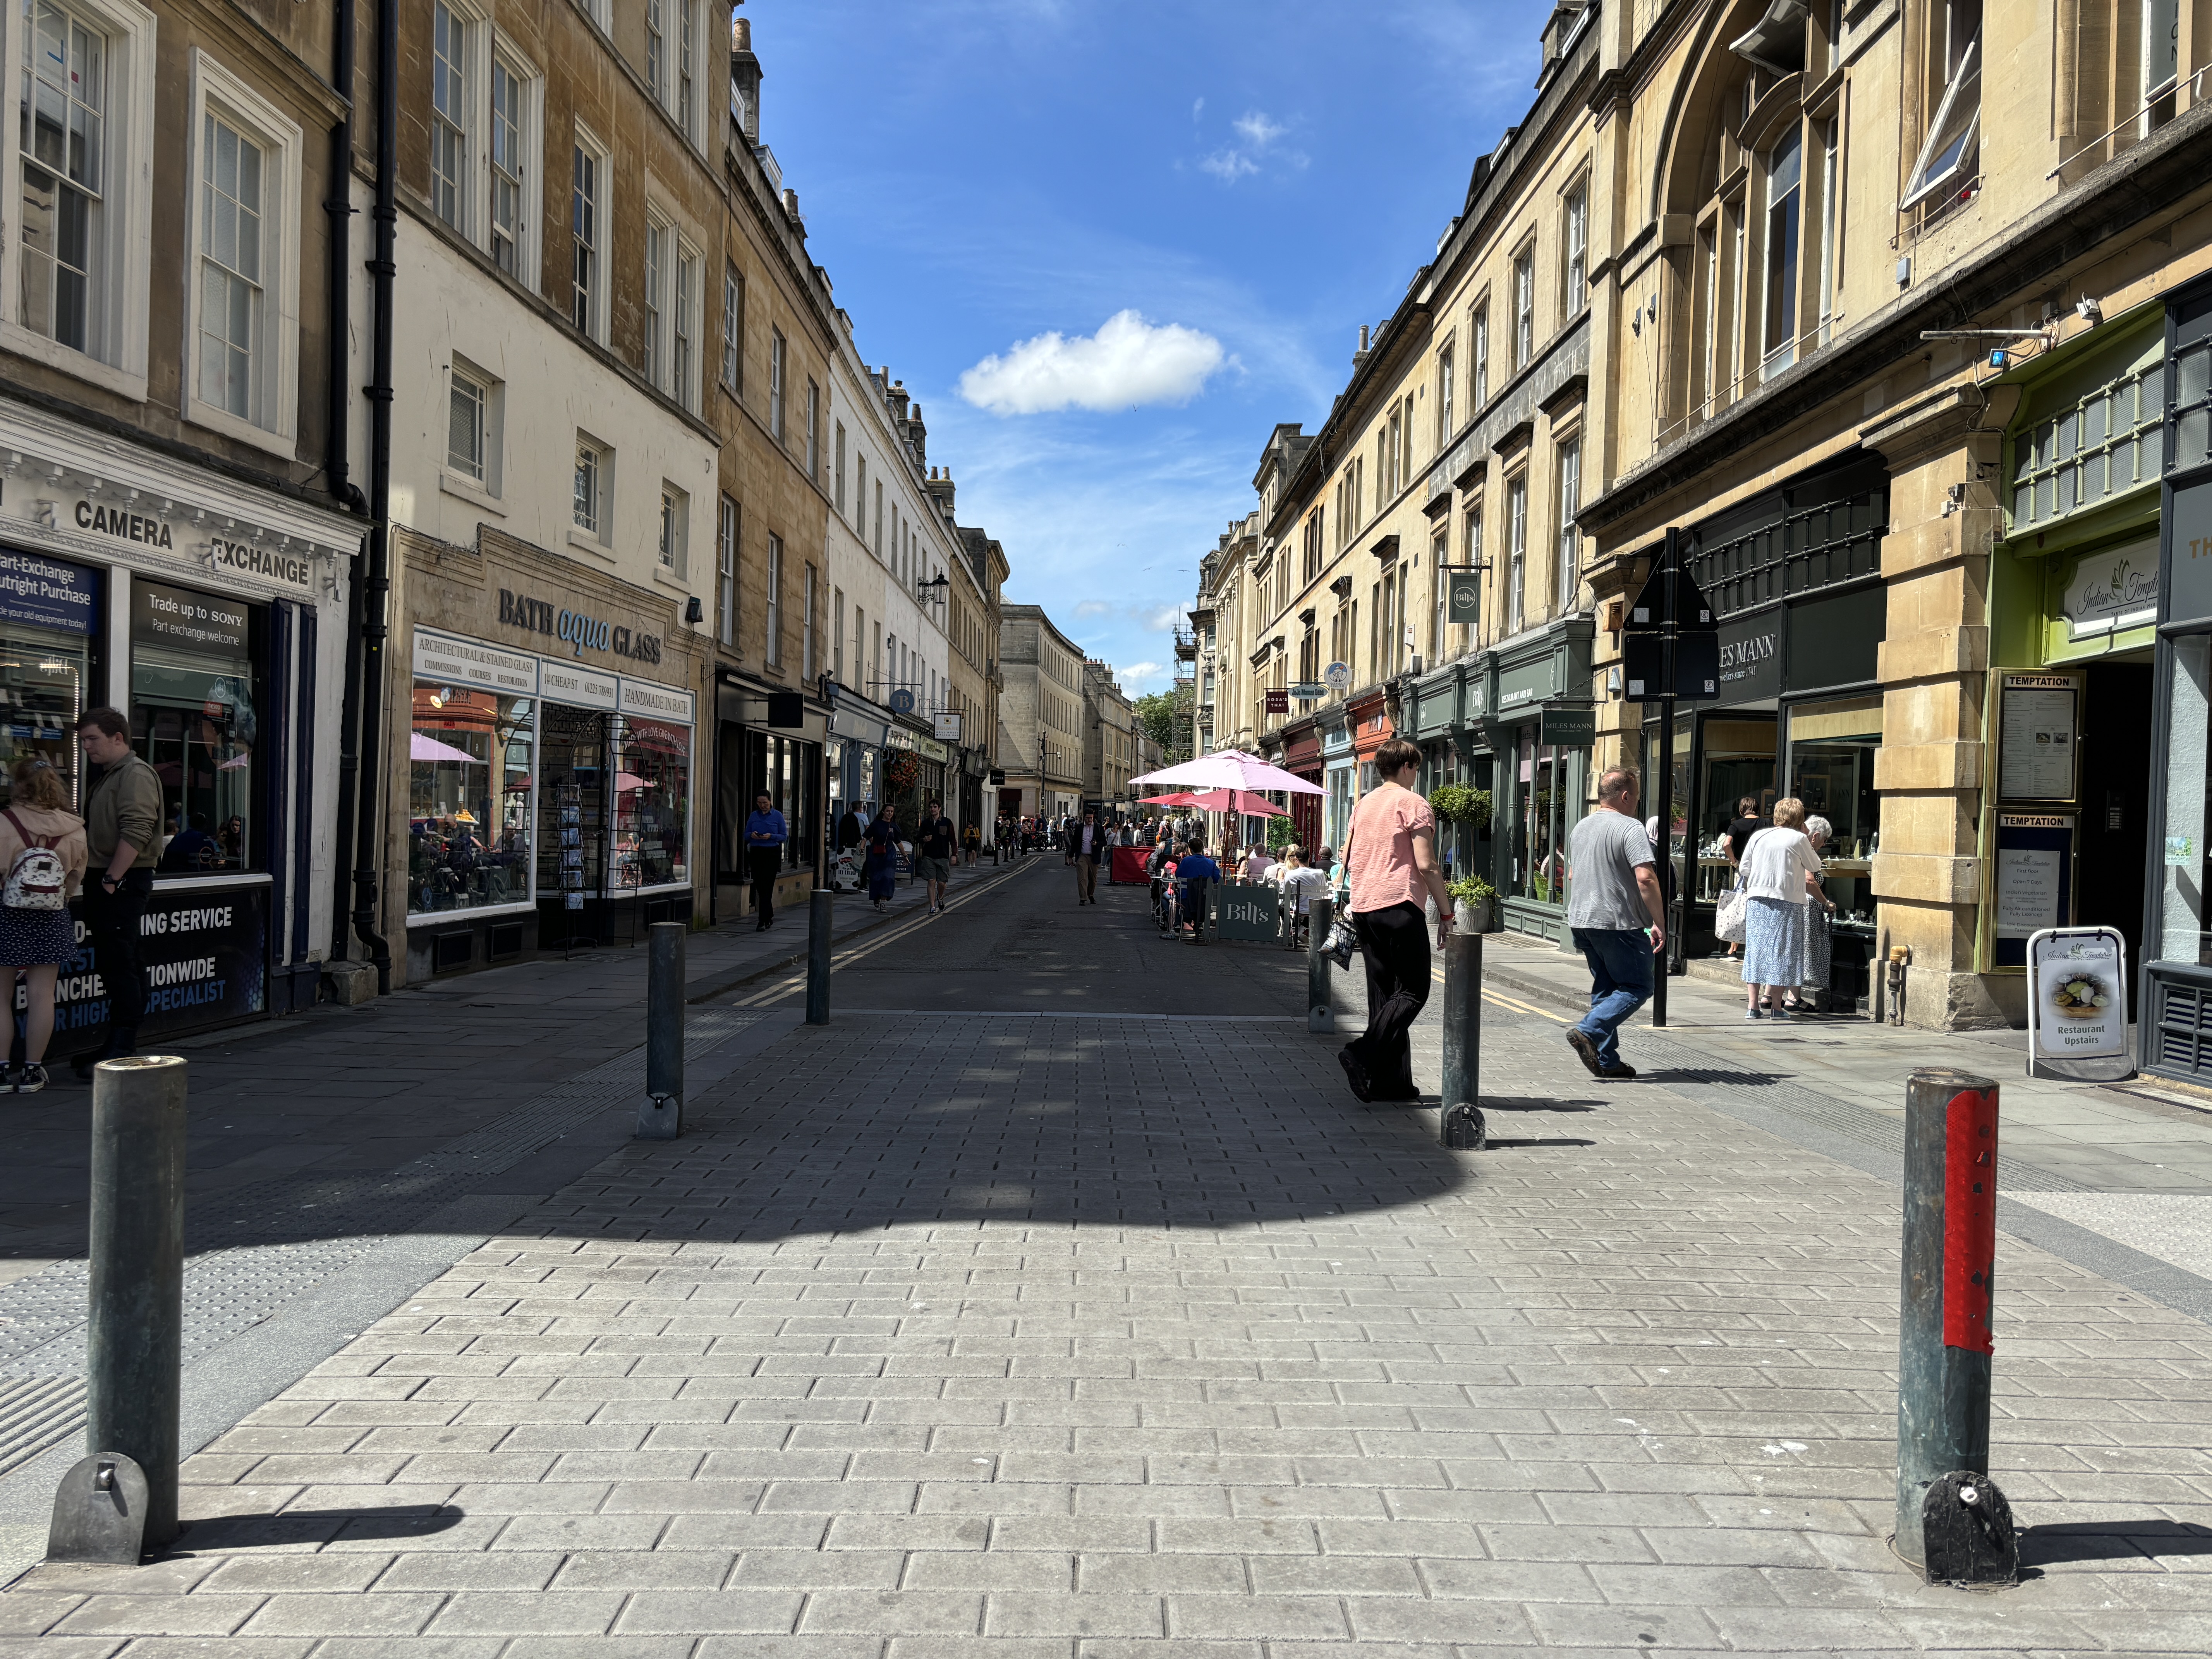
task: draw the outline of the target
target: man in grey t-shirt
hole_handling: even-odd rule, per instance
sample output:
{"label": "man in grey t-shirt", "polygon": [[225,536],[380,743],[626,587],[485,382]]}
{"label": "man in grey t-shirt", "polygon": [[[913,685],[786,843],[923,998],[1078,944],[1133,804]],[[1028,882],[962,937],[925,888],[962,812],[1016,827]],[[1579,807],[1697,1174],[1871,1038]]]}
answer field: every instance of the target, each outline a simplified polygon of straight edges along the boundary
{"label": "man in grey t-shirt", "polygon": [[1656,872],[1657,851],[1636,814],[1639,780],[1634,771],[1617,767],[1601,775],[1596,809],[1575,825],[1569,842],[1571,891],[1567,918],[1573,939],[1593,974],[1590,1012],[1566,1033],[1566,1039],[1594,1075],[1608,1079],[1632,1079],[1637,1073],[1620,1058],[1617,1030],[1653,994],[1653,955],[1664,950],[1664,904]]}

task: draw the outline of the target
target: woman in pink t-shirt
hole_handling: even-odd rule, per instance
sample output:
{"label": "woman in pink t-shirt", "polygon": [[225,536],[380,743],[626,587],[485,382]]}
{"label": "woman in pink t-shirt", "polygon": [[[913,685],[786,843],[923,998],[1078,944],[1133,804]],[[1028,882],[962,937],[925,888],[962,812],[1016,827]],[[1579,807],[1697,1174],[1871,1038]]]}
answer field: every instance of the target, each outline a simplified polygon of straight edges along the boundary
{"label": "woman in pink t-shirt", "polygon": [[1435,818],[1426,801],[1413,790],[1422,760],[1417,745],[1395,737],[1377,750],[1375,763],[1382,782],[1361,799],[1354,811],[1345,857],[1353,924],[1366,969],[1368,1017],[1366,1030],[1340,1050],[1340,1059],[1356,1097],[1364,1102],[1419,1098],[1411,1072],[1409,1029],[1428,999],[1431,972],[1425,901],[1433,897],[1438,908],[1437,949],[1442,948],[1454,919],[1452,903],[1435,854]]}

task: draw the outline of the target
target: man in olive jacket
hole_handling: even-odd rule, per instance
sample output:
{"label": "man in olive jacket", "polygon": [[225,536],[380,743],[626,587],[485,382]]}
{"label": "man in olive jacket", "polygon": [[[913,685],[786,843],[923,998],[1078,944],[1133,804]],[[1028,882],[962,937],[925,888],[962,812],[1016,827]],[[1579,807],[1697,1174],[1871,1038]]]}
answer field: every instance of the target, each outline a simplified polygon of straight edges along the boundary
{"label": "man in olive jacket", "polygon": [[88,857],[82,911],[109,1002],[108,1036],[104,1049],[75,1055],[71,1069],[87,1079],[98,1060],[133,1054],[144,1012],[145,990],[141,924],[150,895],[154,865],[153,850],[163,818],[163,797],[159,775],[132,748],[128,717],[112,707],[90,709],[77,723],[78,739],[88,761],[100,770],[84,799]]}

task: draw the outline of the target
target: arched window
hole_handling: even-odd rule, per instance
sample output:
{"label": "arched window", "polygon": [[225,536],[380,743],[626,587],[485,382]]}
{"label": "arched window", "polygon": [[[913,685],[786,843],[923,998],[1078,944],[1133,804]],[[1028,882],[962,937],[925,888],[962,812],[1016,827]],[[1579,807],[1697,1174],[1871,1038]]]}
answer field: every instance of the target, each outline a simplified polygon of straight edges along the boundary
{"label": "arched window", "polygon": [[1685,82],[1658,187],[1658,210],[1688,220],[1691,233],[1674,253],[1664,442],[1712,417],[1826,345],[1834,327],[1844,222],[1839,155],[1843,142],[1839,30],[1846,8],[1778,3],[1741,36],[1716,33],[1701,70]]}

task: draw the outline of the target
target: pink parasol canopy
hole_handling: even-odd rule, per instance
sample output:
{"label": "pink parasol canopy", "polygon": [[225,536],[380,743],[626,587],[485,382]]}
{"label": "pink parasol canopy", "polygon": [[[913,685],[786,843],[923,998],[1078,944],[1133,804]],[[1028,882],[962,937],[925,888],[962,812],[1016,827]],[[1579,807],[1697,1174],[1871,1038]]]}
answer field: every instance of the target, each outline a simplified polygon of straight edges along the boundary
{"label": "pink parasol canopy", "polygon": [[1137,804],[1145,805],[1157,805],[1176,807],[1189,808],[1201,807],[1204,804],[1200,796],[1186,792],[1178,792],[1162,795],[1139,798]]}
{"label": "pink parasol canopy", "polygon": [[626,771],[618,771],[617,777],[617,793],[633,793],[653,787],[647,780]]}
{"label": "pink parasol canopy", "polygon": [[1133,784],[1168,784],[1200,790],[1264,791],[1277,790],[1317,795],[1326,793],[1322,787],[1239,750],[1224,750],[1130,780]]}
{"label": "pink parasol canopy", "polygon": [[484,764],[465,751],[417,732],[410,733],[410,761],[453,763],[470,764]]}
{"label": "pink parasol canopy", "polygon": [[1216,790],[1201,793],[1188,798],[1194,805],[1206,811],[1228,812],[1261,817],[1290,817],[1290,812],[1258,794],[1241,790]]}

